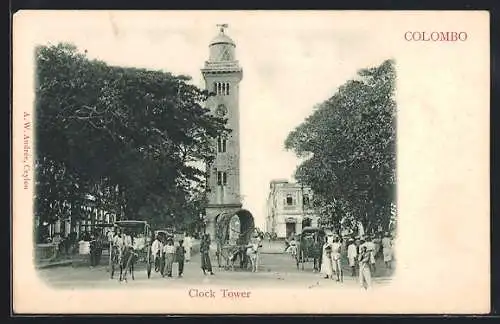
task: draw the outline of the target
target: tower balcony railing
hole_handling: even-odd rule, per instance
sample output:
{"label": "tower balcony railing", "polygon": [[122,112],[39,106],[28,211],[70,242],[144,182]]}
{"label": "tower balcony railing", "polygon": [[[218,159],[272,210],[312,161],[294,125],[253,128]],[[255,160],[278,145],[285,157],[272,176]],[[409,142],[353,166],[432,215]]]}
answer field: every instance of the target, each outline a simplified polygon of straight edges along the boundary
{"label": "tower balcony railing", "polygon": [[242,71],[242,69],[239,65],[239,61],[226,61],[216,62],[206,61],[205,64],[204,69],[201,70],[204,71],[218,71],[218,70],[227,72],[228,70],[238,72]]}

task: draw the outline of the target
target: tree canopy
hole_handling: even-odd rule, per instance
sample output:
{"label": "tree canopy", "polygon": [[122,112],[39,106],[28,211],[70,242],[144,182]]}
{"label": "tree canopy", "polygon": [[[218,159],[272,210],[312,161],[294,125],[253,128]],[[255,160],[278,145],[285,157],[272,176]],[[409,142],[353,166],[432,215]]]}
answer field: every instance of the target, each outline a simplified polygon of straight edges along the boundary
{"label": "tree canopy", "polygon": [[35,213],[43,220],[51,221],[80,213],[82,205],[88,204],[91,196],[94,205],[129,219],[142,219],[161,224],[176,222],[180,224],[196,220],[203,207],[205,175],[203,168],[198,166],[211,161],[214,156],[212,139],[231,130],[225,127],[225,120],[211,115],[203,105],[209,94],[189,83],[190,78],[169,73],[136,68],[111,66],[99,60],[91,60],[71,44],[59,44],[52,46],[39,46],[36,51],[36,202]]}
{"label": "tree canopy", "polygon": [[310,186],[314,192],[314,205],[322,217],[322,221],[340,229],[341,224],[356,224],[359,220],[367,231],[380,227],[388,229],[392,211],[395,204],[396,131],[396,104],[394,97],[396,73],[393,60],[387,60],[377,67],[360,70],[355,79],[347,81],[334,95],[315,107],[314,112],[301,124],[289,134],[285,142],[286,149],[291,150],[306,160],[299,165],[295,173],[297,181]]}

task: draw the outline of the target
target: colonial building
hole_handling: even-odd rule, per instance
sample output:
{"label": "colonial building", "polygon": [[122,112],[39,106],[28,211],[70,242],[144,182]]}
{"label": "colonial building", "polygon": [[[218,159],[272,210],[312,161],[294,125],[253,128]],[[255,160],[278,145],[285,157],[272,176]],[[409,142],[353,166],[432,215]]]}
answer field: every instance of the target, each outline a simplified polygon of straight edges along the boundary
{"label": "colonial building", "polygon": [[[80,238],[81,233],[86,232],[91,232],[94,228],[94,224],[109,224],[114,223],[117,219],[117,215],[97,207],[94,202],[94,197],[88,195],[86,204],[79,206],[77,211],[71,208],[71,204],[65,204],[70,209],[70,215],[66,218],[58,220],[53,223],[41,222],[38,216],[35,217],[35,231],[38,235],[38,241],[42,237],[51,238],[58,233],[62,237],[66,237],[71,233],[76,233],[76,237]],[[72,217],[71,212],[78,212],[79,216]]]}
{"label": "colonial building", "polygon": [[242,206],[240,191],[240,172],[239,109],[239,84],[242,79],[243,72],[235,55],[235,42],[225,34],[226,25],[219,25],[221,32],[209,43],[209,58],[201,71],[205,82],[205,89],[214,94],[207,100],[207,106],[214,115],[227,119],[227,127],[233,131],[226,136],[218,138],[214,144],[216,151],[216,157],[213,163],[207,166],[207,194],[208,204],[206,208],[206,231],[213,238],[215,234],[215,225],[217,216],[223,213],[231,213],[240,210]]}
{"label": "colonial building", "polygon": [[296,183],[291,183],[286,180],[273,180],[270,184],[270,190],[267,202],[266,231],[272,233],[276,233],[279,238],[287,238],[294,234],[299,234],[305,226],[318,226],[318,218],[315,214],[311,204],[313,194],[311,189]]}

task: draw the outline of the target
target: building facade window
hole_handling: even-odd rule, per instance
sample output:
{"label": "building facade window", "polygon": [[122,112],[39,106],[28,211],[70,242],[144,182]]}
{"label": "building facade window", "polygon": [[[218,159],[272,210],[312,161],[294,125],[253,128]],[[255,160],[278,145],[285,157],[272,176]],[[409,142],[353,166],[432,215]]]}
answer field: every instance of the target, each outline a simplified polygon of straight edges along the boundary
{"label": "building facade window", "polygon": [[220,153],[224,153],[226,152],[227,144],[227,140],[225,138],[219,137],[218,136],[217,143],[217,152]]}
{"label": "building facade window", "polygon": [[227,173],[223,171],[218,171],[217,174],[217,185],[221,185],[223,186],[227,185]]}
{"label": "building facade window", "polygon": [[291,194],[287,194],[286,199],[286,205],[288,206],[292,206],[293,204],[293,198]]}
{"label": "building facade window", "polygon": [[218,95],[229,95],[230,93],[230,83],[228,82],[214,82],[213,85],[213,92]]}

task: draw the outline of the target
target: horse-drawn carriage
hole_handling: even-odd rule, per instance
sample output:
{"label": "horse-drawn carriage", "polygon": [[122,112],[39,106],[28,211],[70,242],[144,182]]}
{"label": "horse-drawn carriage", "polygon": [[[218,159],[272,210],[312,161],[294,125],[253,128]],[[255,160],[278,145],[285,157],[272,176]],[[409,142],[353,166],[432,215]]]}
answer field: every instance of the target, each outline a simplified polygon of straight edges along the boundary
{"label": "horse-drawn carriage", "polygon": [[112,244],[110,251],[109,260],[111,271],[111,278],[113,278],[115,270],[118,268],[120,271],[120,279],[126,279],[127,271],[129,271],[134,280],[134,267],[136,263],[145,263],[149,274],[151,267],[151,257],[150,253],[151,239],[151,229],[149,225],[146,221],[134,220],[124,220],[122,221],[117,221],[113,224],[115,228],[121,232],[121,233],[131,237],[132,247],[126,248],[120,251],[116,244]]}
{"label": "horse-drawn carriage", "polygon": [[255,228],[253,216],[247,210],[241,210],[235,213],[223,213],[217,217],[215,239],[217,246],[217,250],[216,255],[219,268],[234,269],[235,262],[239,259],[239,267],[243,269],[249,268],[250,260],[246,253],[247,248],[253,237],[255,232]]}
{"label": "horse-drawn carriage", "polygon": [[320,228],[314,227],[305,227],[302,231],[298,236],[298,240],[296,258],[296,264],[298,270],[300,265],[302,270],[304,270],[304,262],[309,262],[312,258],[313,264],[313,268],[316,272],[320,270],[322,254],[322,249],[325,239],[326,234],[324,230]]}

